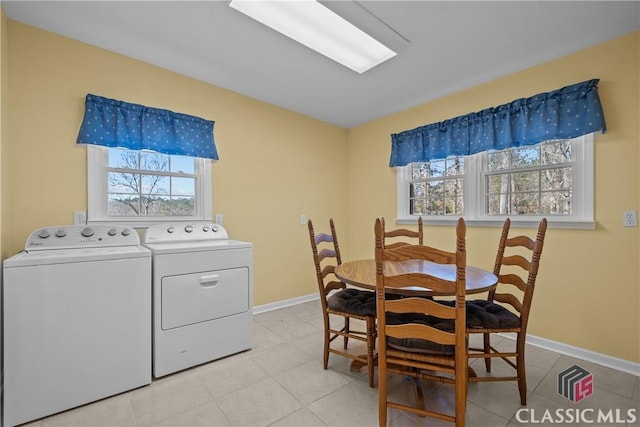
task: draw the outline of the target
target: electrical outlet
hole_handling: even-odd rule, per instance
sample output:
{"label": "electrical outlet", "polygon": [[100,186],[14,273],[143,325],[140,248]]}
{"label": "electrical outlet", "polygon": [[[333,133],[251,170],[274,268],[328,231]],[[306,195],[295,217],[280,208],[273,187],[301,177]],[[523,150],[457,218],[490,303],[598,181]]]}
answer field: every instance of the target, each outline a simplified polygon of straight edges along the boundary
{"label": "electrical outlet", "polygon": [[218,225],[223,225],[223,214],[221,213],[219,213],[215,215],[215,223],[220,224]]}
{"label": "electrical outlet", "polygon": [[74,211],[73,216],[73,224],[76,225],[85,225],[87,220],[85,211]]}
{"label": "electrical outlet", "polygon": [[623,225],[626,227],[638,227],[637,211],[633,210],[628,210],[630,211],[623,211]]}
{"label": "electrical outlet", "polygon": [[303,213],[300,217],[300,224],[302,225],[306,225],[307,223],[307,216],[304,214]]}

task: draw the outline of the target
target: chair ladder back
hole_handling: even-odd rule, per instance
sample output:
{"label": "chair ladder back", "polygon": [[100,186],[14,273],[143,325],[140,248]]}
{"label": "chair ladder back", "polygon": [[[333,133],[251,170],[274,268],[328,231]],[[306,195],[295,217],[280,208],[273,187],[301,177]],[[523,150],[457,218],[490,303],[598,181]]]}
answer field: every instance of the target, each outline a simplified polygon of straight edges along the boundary
{"label": "chair ladder back", "polygon": [[423,222],[421,217],[418,218],[418,230],[416,231],[411,230],[404,228],[400,228],[388,231],[386,231],[386,227],[384,217],[381,220],[383,232],[383,242],[386,248],[395,248],[409,244],[405,241],[394,241],[390,243],[387,243],[387,239],[404,238],[414,239],[417,238],[419,245],[423,245]]}
{"label": "chair ladder back", "polygon": [[[508,304],[516,309],[526,321],[531,304],[547,227],[547,221],[544,217],[539,224],[535,240],[525,235],[508,238],[508,233],[511,221],[507,218],[504,224],[494,268],[494,272],[499,278],[497,287],[489,293],[490,300]],[[508,273],[500,274],[502,266],[520,267],[523,274]],[[529,256],[518,254],[505,256],[506,247],[516,249],[528,250]],[[511,285],[522,292],[522,297],[517,297],[513,294],[507,293],[503,285]],[[526,315],[522,316],[524,311]]]}
{"label": "chair ladder back", "polygon": [[342,264],[341,257],[338,240],[336,230],[333,219],[331,217],[330,221],[330,225],[332,240],[333,238],[334,247],[336,255],[337,263],[338,265]]}

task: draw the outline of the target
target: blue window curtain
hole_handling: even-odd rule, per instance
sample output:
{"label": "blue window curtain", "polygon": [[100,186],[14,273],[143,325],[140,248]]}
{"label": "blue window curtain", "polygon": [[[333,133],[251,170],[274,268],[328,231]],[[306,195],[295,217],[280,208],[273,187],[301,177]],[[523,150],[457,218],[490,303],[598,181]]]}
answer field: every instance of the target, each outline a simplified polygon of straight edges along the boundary
{"label": "blue window curtain", "polygon": [[110,147],[121,147],[133,150],[147,149],[166,154],[206,158],[219,160],[213,133],[214,122],[190,115],[172,112],[172,111],[144,106],[88,94],[85,100],[85,108],[84,117],[77,138],[77,143],[98,145]]}
{"label": "blue window curtain", "polygon": [[425,162],[450,156],[469,155],[489,150],[500,150],[512,147],[531,145],[548,140],[573,138],[597,131],[605,132],[606,127],[602,108],[597,90],[599,79],[594,79],[527,98],[518,99],[506,104],[420,127],[391,135],[391,149],[390,166],[404,166],[413,162]]}

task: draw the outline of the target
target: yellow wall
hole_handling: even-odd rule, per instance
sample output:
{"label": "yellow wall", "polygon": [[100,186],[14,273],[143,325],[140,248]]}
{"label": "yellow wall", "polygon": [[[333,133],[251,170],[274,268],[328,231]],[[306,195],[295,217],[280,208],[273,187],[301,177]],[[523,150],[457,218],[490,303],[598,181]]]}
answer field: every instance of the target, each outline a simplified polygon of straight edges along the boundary
{"label": "yellow wall", "polygon": [[[596,136],[596,231],[552,229],[548,232],[530,326],[530,334],[638,363],[640,362],[639,228],[622,228],[621,210],[637,209],[640,194],[639,109],[639,33],[632,34],[367,124],[349,131],[132,59],[8,20],[2,22],[2,164],[2,258],[21,250],[29,232],[41,226],[71,223],[73,210],[86,210],[86,151],[74,143],[82,116],[84,96],[89,93],[196,115],[216,121],[216,138],[221,158],[213,167],[213,212],[223,213],[231,238],[254,241],[255,284],[254,304],[259,305],[316,293],[306,226],[298,224],[302,213],[322,224],[334,216],[342,239],[342,247],[346,260],[373,256],[373,221],[376,216],[396,217],[396,171],[388,166],[390,134],[593,78],[601,78],[600,90],[609,132]],[[471,227],[468,233],[468,262],[491,267],[499,229]],[[428,226],[427,235],[434,244],[449,245],[453,228]]]}
{"label": "yellow wall", "polygon": [[5,166],[7,156],[5,155],[7,138],[5,137],[8,128],[7,124],[8,120],[6,118],[8,109],[7,94],[6,86],[8,82],[8,64],[7,57],[8,53],[7,40],[7,21],[3,10],[0,7],[0,259],[4,259],[6,255],[3,243],[6,229],[5,225],[8,217],[5,212],[6,202],[8,198],[7,185],[8,180],[5,178],[7,170]]}
{"label": "yellow wall", "polygon": [[254,242],[254,304],[259,305],[317,292],[306,225],[300,225],[300,213],[316,219],[334,216],[339,226],[346,227],[346,130],[132,59],[8,20],[9,104],[10,126],[7,141],[11,158],[9,169],[11,197],[3,202],[3,208],[10,213],[11,221],[3,240],[9,256],[23,248],[28,234],[38,227],[72,223],[73,210],[86,210],[86,148],[75,143],[83,112],[85,95],[89,93],[199,116],[215,121],[215,135],[221,160],[213,165],[213,212],[224,214],[224,223],[232,238]]}
{"label": "yellow wall", "polygon": [[[346,259],[373,257],[373,223],[376,216],[396,217],[396,170],[388,167],[390,148],[390,134],[486,108],[593,78],[600,78],[599,92],[604,109],[608,131],[595,137],[595,201],[596,231],[550,229],[547,234],[533,305],[529,330],[530,334],[638,363],[640,359],[640,317],[639,228],[623,228],[622,223],[622,210],[638,210],[640,186],[639,168],[640,162],[639,96],[640,92],[640,33],[636,32],[617,39],[425,104],[372,122],[351,130],[348,144],[349,248]],[[499,228],[469,227],[468,232],[468,262],[491,268],[498,239]],[[453,245],[453,227],[429,226],[425,231],[429,241],[439,245]]]}

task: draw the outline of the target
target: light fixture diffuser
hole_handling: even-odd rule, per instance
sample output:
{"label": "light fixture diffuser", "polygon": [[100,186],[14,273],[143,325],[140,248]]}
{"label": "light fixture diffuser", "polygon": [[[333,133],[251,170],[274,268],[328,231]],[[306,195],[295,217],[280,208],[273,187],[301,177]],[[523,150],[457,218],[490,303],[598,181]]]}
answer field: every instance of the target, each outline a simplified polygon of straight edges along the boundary
{"label": "light fixture diffuser", "polygon": [[357,72],[362,73],[383,62],[395,56],[396,53],[315,0],[232,0],[230,6],[238,11],[341,64]]}

